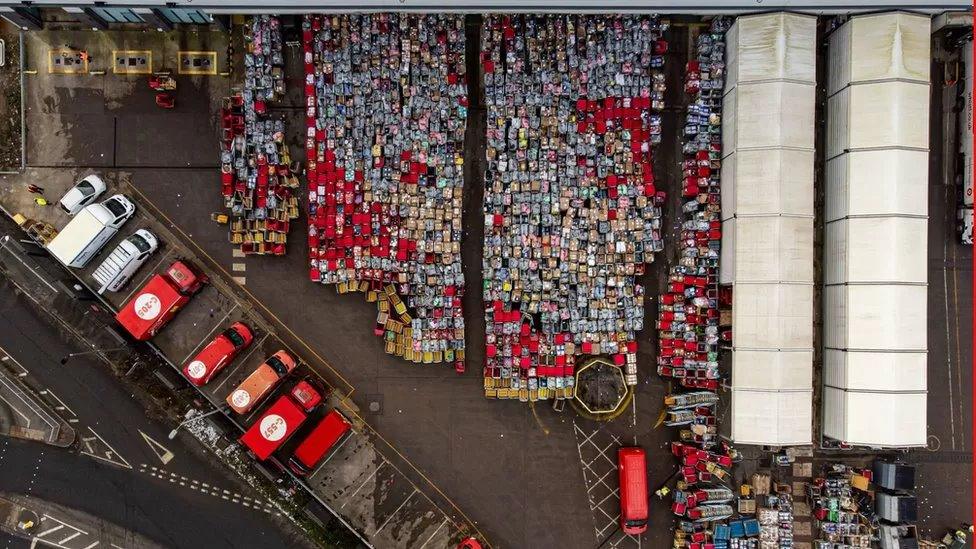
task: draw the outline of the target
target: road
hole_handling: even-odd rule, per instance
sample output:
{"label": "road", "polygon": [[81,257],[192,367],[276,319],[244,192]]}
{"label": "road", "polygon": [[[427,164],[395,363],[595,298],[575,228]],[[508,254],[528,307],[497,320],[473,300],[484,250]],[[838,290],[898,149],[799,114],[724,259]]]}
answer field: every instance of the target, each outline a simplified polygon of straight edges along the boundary
{"label": "road", "polygon": [[[0,470],[4,472],[0,488],[5,491],[35,496],[95,515],[166,545],[176,547],[280,547],[302,545],[296,534],[279,529],[271,519],[277,512],[222,469],[215,468],[195,454],[185,433],[172,442],[166,438],[170,428],[148,418],[139,403],[133,400],[105,366],[84,356],[73,357],[63,366],[59,361],[69,353],[81,350],[63,342],[55,329],[4,281],[0,283],[0,359],[15,360],[29,376],[47,388],[48,394],[79,433],[79,448],[68,450],[15,439],[0,438]],[[18,539],[8,547],[25,547],[30,545]]]}

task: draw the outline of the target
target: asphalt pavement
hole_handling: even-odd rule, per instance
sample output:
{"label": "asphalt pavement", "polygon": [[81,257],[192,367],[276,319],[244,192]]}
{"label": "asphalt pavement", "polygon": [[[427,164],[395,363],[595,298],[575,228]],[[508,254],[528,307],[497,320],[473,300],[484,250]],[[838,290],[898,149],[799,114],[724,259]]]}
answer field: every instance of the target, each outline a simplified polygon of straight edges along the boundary
{"label": "asphalt pavement", "polygon": [[306,543],[296,531],[284,531],[272,521],[277,512],[228,472],[203,460],[188,433],[168,441],[169,427],[147,417],[142,406],[131,397],[106,366],[83,355],[72,357],[62,366],[62,357],[83,350],[63,342],[57,329],[37,312],[25,297],[16,295],[6,281],[0,282],[0,354],[14,360],[60,404],[60,412],[79,432],[79,443],[71,450],[15,439],[0,438],[0,470],[4,471],[0,486],[5,491],[38,497],[103,518],[170,547],[295,547]]}

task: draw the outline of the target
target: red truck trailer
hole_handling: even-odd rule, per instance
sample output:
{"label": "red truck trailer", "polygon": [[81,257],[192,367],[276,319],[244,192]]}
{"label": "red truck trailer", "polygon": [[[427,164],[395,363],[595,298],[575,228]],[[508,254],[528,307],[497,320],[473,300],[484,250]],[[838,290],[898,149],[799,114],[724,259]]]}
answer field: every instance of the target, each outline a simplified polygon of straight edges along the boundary
{"label": "red truck trailer", "polygon": [[144,341],[151,338],[174,317],[177,312],[210,280],[186,262],[178,259],[163,273],[157,273],[135,294],[125,303],[115,316],[117,321],[137,340]]}
{"label": "red truck trailer", "polygon": [[310,473],[323,458],[339,445],[340,441],[351,431],[351,426],[348,420],[337,410],[331,410],[298,447],[289,462],[290,469],[298,475],[304,476]]}
{"label": "red truck trailer", "polygon": [[307,417],[306,412],[288,395],[283,395],[256,421],[240,439],[259,459],[263,461],[273,454],[304,422]]}

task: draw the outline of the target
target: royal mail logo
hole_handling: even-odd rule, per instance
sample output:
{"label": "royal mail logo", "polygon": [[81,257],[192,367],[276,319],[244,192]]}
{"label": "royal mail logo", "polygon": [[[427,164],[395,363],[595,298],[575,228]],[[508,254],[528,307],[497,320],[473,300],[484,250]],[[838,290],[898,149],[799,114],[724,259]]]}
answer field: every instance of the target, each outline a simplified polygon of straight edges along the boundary
{"label": "royal mail logo", "polygon": [[135,313],[140,318],[147,321],[152,320],[159,316],[161,309],[161,300],[154,294],[148,292],[137,297],[134,304]]}
{"label": "royal mail logo", "polygon": [[276,442],[282,439],[285,435],[287,431],[287,424],[282,416],[275,414],[271,414],[262,419],[260,426],[260,430],[263,437],[270,442]]}

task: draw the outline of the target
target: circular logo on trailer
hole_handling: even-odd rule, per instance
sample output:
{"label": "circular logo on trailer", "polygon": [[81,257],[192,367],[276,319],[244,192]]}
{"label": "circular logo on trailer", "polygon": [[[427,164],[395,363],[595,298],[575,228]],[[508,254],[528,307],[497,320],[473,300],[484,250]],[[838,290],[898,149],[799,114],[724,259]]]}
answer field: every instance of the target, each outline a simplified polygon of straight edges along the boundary
{"label": "circular logo on trailer", "polygon": [[261,420],[260,429],[263,437],[270,442],[276,442],[282,439],[285,435],[287,431],[287,424],[282,416],[275,414],[270,414]]}
{"label": "circular logo on trailer", "polygon": [[238,389],[231,395],[231,400],[234,405],[239,408],[244,408],[249,404],[250,400],[250,396],[248,392],[242,389]]}
{"label": "circular logo on trailer", "polygon": [[198,379],[202,378],[205,374],[207,369],[205,365],[202,361],[196,360],[188,364],[187,370],[188,374],[194,379]]}
{"label": "circular logo on trailer", "polygon": [[161,313],[161,303],[159,299],[155,294],[149,293],[138,295],[134,303],[134,309],[137,316],[142,319],[147,321],[155,319]]}

